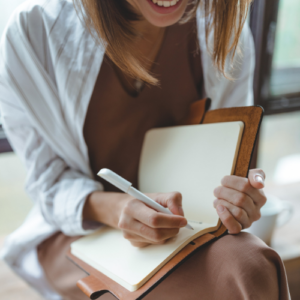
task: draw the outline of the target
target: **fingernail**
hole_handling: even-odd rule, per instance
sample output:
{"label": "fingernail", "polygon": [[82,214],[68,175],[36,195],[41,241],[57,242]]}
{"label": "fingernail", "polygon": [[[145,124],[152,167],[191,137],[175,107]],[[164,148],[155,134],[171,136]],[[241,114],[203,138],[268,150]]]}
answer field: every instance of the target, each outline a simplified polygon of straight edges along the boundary
{"label": "fingernail", "polygon": [[225,209],[226,208],[222,205],[218,205],[217,208],[218,212],[223,213]]}
{"label": "fingernail", "polygon": [[214,207],[216,207],[218,200],[219,199],[215,199],[213,202]]}
{"label": "fingernail", "polygon": [[213,193],[217,198],[216,194],[219,188],[220,187],[218,187],[214,189]]}
{"label": "fingernail", "polygon": [[255,180],[255,181],[264,185],[264,179],[261,175],[257,174],[257,176],[256,174],[254,178]]}
{"label": "fingernail", "polygon": [[187,225],[187,221],[186,220],[182,220],[180,223],[180,227],[183,227]]}

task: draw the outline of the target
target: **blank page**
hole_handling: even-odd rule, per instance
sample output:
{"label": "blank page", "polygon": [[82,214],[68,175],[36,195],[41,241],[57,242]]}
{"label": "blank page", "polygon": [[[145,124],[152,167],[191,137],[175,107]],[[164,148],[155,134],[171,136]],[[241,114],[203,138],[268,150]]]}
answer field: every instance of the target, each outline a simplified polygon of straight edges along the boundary
{"label": "blank page", "polygon": [[178,191],[183,195],[183,208],[186,218],[191,222],[201,222],[216,225],[219,218],[213,206],[214,197],[213,190],[221,184],[221,179],[226,175],[232,175],[234,171],[236,159],[244,126],[243,122],[230,122],[226,123],[219,123],[152,129],[146,133],[141,156],[139,172],[139,188],[143,193],[168,192]]}
{"label": "blank page", "polygon": [[177,236],[168,240],[164,245],[153,245],[143,248],[137,248],[132,246],[129,241],[124,238],[120,230],[108,227],[104,227],[92,235],[84,237],[76,241],[71,244],[71,253],[112,279],[130,291],[134,291],[144,284],[150,278],[168,261],[186,245],[199,236],[218,229],[216,227],[212,228],[205,224],[195,224],[194,230],[182,228]]}

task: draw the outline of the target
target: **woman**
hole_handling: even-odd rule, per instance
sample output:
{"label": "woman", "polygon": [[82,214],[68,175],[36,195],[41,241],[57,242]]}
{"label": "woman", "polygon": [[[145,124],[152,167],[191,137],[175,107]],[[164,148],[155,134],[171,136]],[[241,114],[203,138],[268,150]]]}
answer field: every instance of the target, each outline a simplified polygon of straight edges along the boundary
{"label": "woman", "polygon": [[[65,259],[65,254],[71,242],[81,235],[86,235],[104,224],[120,228],[133,246],[140,247],[164,242],[175,235],[187,222],[181,207],[184,200],[178,192],[152,195],[155,200],[169,208],[176,215],[168,216],[159,214],[94,176],[101,167],[110,168],[136,185],[138,162],[144,134],[150,128],[176,125],[187,115],[190,104],[206,95],[213,99],[212,108],[248,105],[252,103],[252,84],[254,63],[253,44],[248,26],[244,25],[250,0],[204,1],[174,0],[159,1],[153,0],[77,0],[75,8],[70,0],[30,0],[19,7],[11,19],[1,44],[0,85],[1,112],[7,135],[14,149],[23,160],[28,170],[26,190],[36,204],[22,226],[8,237],[2,255],[17,273],[25,279],[48,299],[87,299],[76,287],[76,281],[86,275]],[[256,299],[288,299],[288,291],[283,264],[277,254],[253,236],[239,232],[260,217],[260,209],[266,201],[263,190],[265,176],[262,170],[250,170],[249,179],[226,176],[214,192],[216,197],[214,204],[220,217],[230,234],[203,248],[149,294],[145,299],[200,299]],[[114,299],[108,293],[102,299]]]}

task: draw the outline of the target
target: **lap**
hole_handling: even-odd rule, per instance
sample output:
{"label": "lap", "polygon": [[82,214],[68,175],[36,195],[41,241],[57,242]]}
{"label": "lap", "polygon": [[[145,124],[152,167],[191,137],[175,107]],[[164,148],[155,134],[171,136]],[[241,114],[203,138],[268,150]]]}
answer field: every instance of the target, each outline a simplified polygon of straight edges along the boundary
{"label": "lap", "polygon": [[[205,299],[288,299],[288,291],[283,264],[277,253],[257,238],[247,233],[242,233],[234,236],[228,235],[202,247],[171,274],[143,299],[147,300],[162,299],[166,300],[171,299]],[[38,250],[40,262],[44,269],[49,281],[57,292],[63,295],[65,299],[84,300],[89,299],[75,286],[78,280],[86,276],[85,273],[65,258],[71,242],[79,237],[67,237],[60,232],[40,245]],[[101,300],[114,300],[115,296],[108,294],[101,296]]]}

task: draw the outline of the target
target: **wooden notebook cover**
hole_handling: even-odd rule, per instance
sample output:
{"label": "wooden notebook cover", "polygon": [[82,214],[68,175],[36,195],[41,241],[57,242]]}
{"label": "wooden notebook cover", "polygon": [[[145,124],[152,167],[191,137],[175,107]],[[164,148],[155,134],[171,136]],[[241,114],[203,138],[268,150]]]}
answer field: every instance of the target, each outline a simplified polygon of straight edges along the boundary
{"label": "wooden notebook cover", "polygon": [[[97,299],[108,291],[118,299],[123,300],[130,300],[141,299],[149,293],[153,289],[167,276],[177,268],[201,246],[218,238],[227,232],[226,228],[220,221],[220,228],[215,232],[206,234],[196,239],[182,250],[166,264],[151,278],[144,285],[134,292],[129,291],[111,279],[92,267],[73,255],[68,251],[67,257],[72,261],[80,268],[88,274],[88,276],[78,281],[77,286],[91,299]],[[242,177],[247,177],[254,147],[262,119],[263,113],[263,109],[258,106],[247,107],[227,108],[210,111],[208,111],[210,104],[210,99],[204,99],[193,103],[190,108],[190,112],[187,118],[182,121],[181,125],[205,124],[214,123],[240,121],[244,122],[244,131],[236,164],[234,175]]]}

